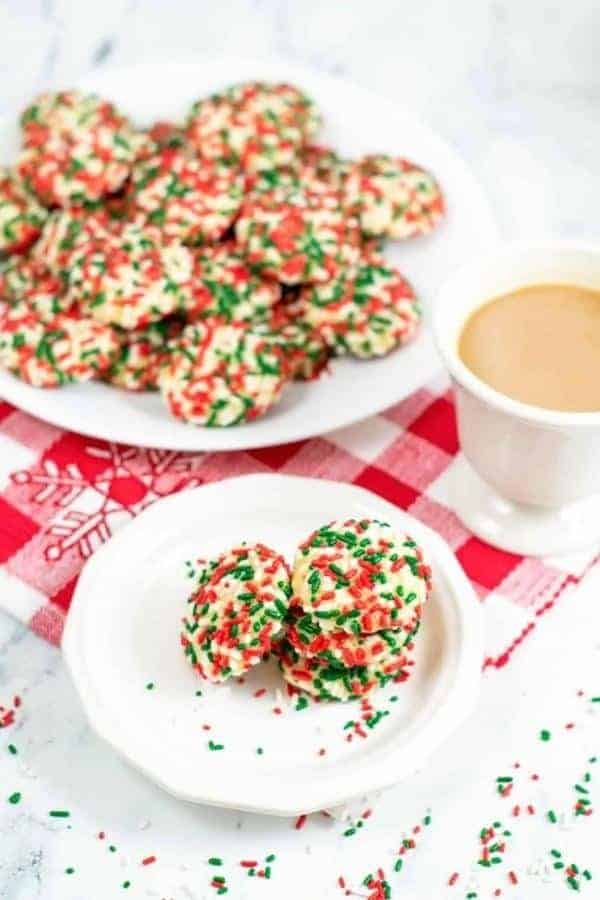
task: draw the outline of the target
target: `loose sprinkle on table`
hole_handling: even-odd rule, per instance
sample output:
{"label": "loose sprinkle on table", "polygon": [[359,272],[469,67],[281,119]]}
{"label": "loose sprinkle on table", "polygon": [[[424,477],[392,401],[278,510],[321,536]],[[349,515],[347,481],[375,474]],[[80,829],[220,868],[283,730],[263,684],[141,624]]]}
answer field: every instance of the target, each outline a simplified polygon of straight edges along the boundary
{"label": "loose sprinkle on table", "polygon": [[212,751],[219,751],[224,749],[224,745],[223,744],[215,743],[214,741],[210,740],[209,739],[208,746],[209,750]]}
{"label": "loose sprinkle on table", "polygon": [[152,855],[142,859],[141,863],[143,866],[147,866],[152,864],[156,862],[157,857],[154,855]]}
{"label": "loose sprinkle on table", "polygon": [[548,742],[551,738],[551,733],[549,730],[543,729],[542,731],[541,729],[539,736],[541,741],[546,742]]}
{"label": "loose sprinkle on table", "polygon": [[66,818],[70,817],[70,812],[65,810],[52,810],[48,813],[50,817],[59,818]]}
{"label": "loose sprinkle on table", "polygon": [[22,798],[22,794],[17,791],[13,793],[8,797],[8,802],[11,804],[15,805],[19,803]]}

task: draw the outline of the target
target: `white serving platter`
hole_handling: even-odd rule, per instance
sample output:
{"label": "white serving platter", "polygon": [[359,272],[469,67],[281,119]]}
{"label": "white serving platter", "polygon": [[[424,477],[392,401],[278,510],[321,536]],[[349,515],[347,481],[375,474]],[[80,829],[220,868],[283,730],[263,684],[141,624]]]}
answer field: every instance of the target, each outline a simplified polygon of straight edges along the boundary
{"label": "white serving platter", "polygon": [[[101,438],[135,445],[182,450],[240,450],[300,440],[357,422],[398,402],[430,377],[437,362],[428,327],[429,305],[442,281],[458,263],[478,254],[495,240],[496,232],[488,204],[472,173],[454,150],[399,99],[395,103],[343,80],[283,62],[223,57],[195,63],[158,63],[96,72],[77,85],[112,99],[142,127],[158,119],[181,119],[193,100],[236,81],[256,79],[293,81],[312,95],[323,112],[325,124],[319,140],[333,145],[343,156],[356,157],[368,152],[385,152],[410,158],[435,172],[444,189],[448,211],[446,222],[432,235],[393,245],[385,254],[398,265],[413,284],[425,310],[425,324],[414,343],[377,361],[334,360],[329,374],[312,383],[290,385],[281,402],[264,417],[252,423],[223,430],[192,427],[172,418],[158,395],[128,393],[97,382],[49,391],[34,389],[7,372],[0,372],[0,396],[26,411],[60,427]],[[5,162],[14,159],[17,146],[15,125],[0,135],[0,156]]]}

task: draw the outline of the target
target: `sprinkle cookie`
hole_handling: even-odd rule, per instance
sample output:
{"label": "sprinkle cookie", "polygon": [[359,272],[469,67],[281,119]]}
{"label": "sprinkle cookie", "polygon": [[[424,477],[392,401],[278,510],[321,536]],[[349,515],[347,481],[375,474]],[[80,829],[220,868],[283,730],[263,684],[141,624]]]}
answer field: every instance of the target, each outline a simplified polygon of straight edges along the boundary
{"label": "sprinkle cookie", "polygon": [[242,676],[258,663],[270,652],[273,638],[279,634],[288,608],[291,592],[288,567],[283,557],[262,544],[236,546],[217,559],[204,564],[200,572],[198,588],[190,597],[181,637],[185,655],[199,675],[213,682],[222,682],[232,677]]}
{"label": "sprinkle cookie", "polygon": [[161,370],[159,384],[163,398],[173,415],[190,423],[212,427],[224,427],[255,419],[276,403],[289,376],[289,367],[282,349],[253,328],[241,323],[224,324],[200,321],[185,328],[181,338],[170,348],[167,361]]}
{"label": "sprinkle cookie", "polygon": [[105,235],[110,229],[110,222],[103,211],[91,213],[80,208],[72,208],[67,211],[55,211],[50,214],[45,224],[39,239],[32,249],[31,257],[48,268],[53,273],[60,276],[68,284],[69,273],[77,258],[77,253],[83,250],[93,239]]}
{"label": "sprinkle cookie", "polygon": [[49,271],[44,265],[36,260],[23,257],[13,257],[0,264],[0,295],[12,301],[24,301],[30,309],[38,315],[42,321],[51,321],[57,314],[67,312],[73,301],[67,294],[63,280]]}
{"label": "sprinkle cookie", "polygon": [[122,336],[121,348],[118,356],[104,374],[104,380],[117,387],[131,391],[158,390],[158,378],[161,367],[165,361],[168,341],[176,338],[181,332],[183,325],[178,319],[165,319],[154,323],[138,331],[125,332]]}
{"label": "sprinkle cookie", "polygon": [[125,128],[129,127],[126,119],[113,104],[94,94],[85,94],[76,90],[56,92],[46,92],[36,97],[24,110],[20,119],[23,147],[39,147],[45,143],[50,135],[54,134],[63,136],[76,137],[87,134],[93,129],[104,127],[116,133]]}
{"label": "sprinkle cookie", "polygon": [[230,241],[194,252],[194,274],[190,300],[185,306],[185,312],[189,319],[216,317],[224,322],[247,322],[265,320],[282,295],[280,285],[273,279],[267,279],[253,273],[234,242]]}
{"label": "sprinkle cookie", "polygon": [[310,325],[301,319],[288,314],[284,311],[276,310],[269,323],[255,325],[256,330],[264,334],[266,340],[271,341],[282,348],[289,366],[291,377],[296,380],[311,380],[317,378],[326,366],[330,355],[327,345],[321,334]]}
{"label": "sprinkle cookie", "polygon": [[70,290],[75,299],[84,302],[91,316],[102,322],[128,329],[139,329],[172,313],[182,306],[184,297],[189,297],[190,283],[192,275],[192,258],[189,250],[178,243],[165,245],[160,243],[155,233],[134,223],[115,224],[111,232],[95,238],[78,253],[69,273]]}
{"label": "sprinkle cookie", "polygon": [[47,211],[41,207],[35,198],[28,192],[15,175],[8,169],[0,167],[0,253],[24,253],[38,237],[47,216]]}
{"label": "sprinkle cookie", "polygon": [[357,267],[346,269],[339,277],[324,284],[307,286],[302,290],[298,304],[305,321],[321,334],[329,347],[338,355],[348,353],[361,359],[382,356],[411,339],[417,331],[421,317],[420,307],[411,287],[398,270],[387,264],[379,254],[373,252],[363,257]]}
{"label": "sprinkle cookie", "polygon": [[351,167],[344,184],[345,205],[359,217],[361,229],[366,236],[387,236],[394,239],[403,239],[430,232],[439,224],[444,214],[444,200],[439,186],[430,173],[406,159],[396,159],[382,155],[365,156]]}
{"label": "sprinkle cookie", "polygon": [[236,235],[249,263],[255,270],[289,285],[307,282],[324,282],[336,277],[344,267],[356,261],[358,256],[358,232],[352,219],[345,216],[339,204],[339,197],[335,191],[321,192],[303,190],[288,193],[283,200],[276,194],[265,194],[244,204],[236,226]]}
{"label": "sprinkle cookie", "polygon": [[119,340],[114,330],[87,317],[60,314],[45,324],[25,303],[19,303],[0,312],[0,364],[33,386],[46,388],[55,387],[70,383],[90,380],[107,369],[119,351]]}
{"label": "sprinkle cookie", "polygon": [[246,171],[257,171],[294,165],[299,151],[304,142],[318,130],[320,119],[312,102],[307,96],[291,85],[250,82],[234,86],[221,93],[198,101],[193,105],[187,120],[186,136],[201,157],[222,160],[230,164],[238,165]]}
{"label": "sprinkle cookie", "polygon": [[151,223],[162,229],[166,235],[190,244],[200,244],[219,240],[232,224],[239,210],[243,197],[241,175],[233,168],[213,161],[188,158],[182,150],[167,148],[147,159],[143,159],[134,166],[132,177],[132,199],[134,210],[139,212]]}
{"label": "sprinkle cookie", "polygon": [[347,666],[335,659],[323,659],[317,656],[307,657],[300,654],[294,649],[287,639],[283,639],[278,650],[279,664],[285,680],[291,685],[323,701],[348,701],[361,698],[392,681],[405,681],[410,675],[413,662],[412,654],[407,648],[395,654],[391,653],[365,665]]}
{"label": "sprinkle cookie", "polygon": [[316,618],[324,632],[342,630],[355,634],[376,632],[388,628],[400,628],[413,620],[428,597],[431,571],[424,561],[420,548],[406,535],[396,534],[388,524],[373,520],[351,520],[335,521],[318,529],[300,547],[296,554],[292,574],[292,584],[296,601],[303,610]]}

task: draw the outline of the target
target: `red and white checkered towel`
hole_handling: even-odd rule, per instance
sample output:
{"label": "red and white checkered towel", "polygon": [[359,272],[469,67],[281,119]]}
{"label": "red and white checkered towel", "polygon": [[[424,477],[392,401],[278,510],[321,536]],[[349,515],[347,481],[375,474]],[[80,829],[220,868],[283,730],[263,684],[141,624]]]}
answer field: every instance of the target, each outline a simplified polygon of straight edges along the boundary
{"label": "red and white checkered towel", "polygon": [[463,457],[459,454],[452,397],[446,381],[439,380],[420,389],[383,414],[320,438],[253,451],[229,453],[187,453],[116,445],[61,430],[0,401],[0,607],[12,613],[47,640],[58,644],[78,575],[86,559],[120,527],[157,499],[188,487],[250,472],[275,472],[320,477],[355,483],[387,499],[435,529],[451,546],[485,606],[487,632],[486,668],[501,668],[550,608],[581,580],[598,558],[591,554],[541,560],[496,550],[470,534],[447,504],[448,484],[459,475]]}

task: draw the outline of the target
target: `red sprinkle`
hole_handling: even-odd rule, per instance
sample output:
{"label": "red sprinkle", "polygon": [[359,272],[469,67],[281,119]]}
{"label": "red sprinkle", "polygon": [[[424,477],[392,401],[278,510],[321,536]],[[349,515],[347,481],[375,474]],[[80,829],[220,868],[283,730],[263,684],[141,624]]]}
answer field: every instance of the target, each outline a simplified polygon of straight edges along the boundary
{"label": "red sprinkle", "polygon": [[13,704],[15,708],[19,708],[21,705],[21,699],[19,696],[15,696],[13,700]]}
{"label": "red sprinkle", "polygon": [[261,688],[257,690],[256,690],[253,697],[258,698],[264,696],[267,692],[266,688]]}
{"label": "red sprinkle", "polygon": [[324,748],[320,748],[318,752],[319,757],[320,756],[324,756],[326,753],[326,749]]}
{"label": "red sprinkle", "polygon": [[142,860],[142,865],[145,866],[153,864],[156,860],[157,859],[155,855],[152,855],[147,857]]}
{"label": "red sprinkle", "polygon": [[516,874],[512,869],[508,874],[508,878],[510,882],[514,885],[518,884],[518,879]]}
{"label": "red sprinkle", "polygon": [[513,816],[518,817],[520,813],[520,807],[519,805],[515,805],[513,808],[512,812]]}
{"label": "red sprinkle", "polygon": [[300,830],[305,824],[307,819],[307,815],[305,814],[301,814],[297,819],[294,826],[296,830]]}
{"label": "red sprinkle", "polygon": [[459,878],[459,872],[455,872],[449,877],[448,882],[448,886],[452,886],[455,885]]}
{"label": "red sprinkle", "polygon": [[282,713],[282,709],[279,707],[277,706],[273,708],[273,713],[277,715],[281,715]]}
{"label": "red sprinkle", "polygon": [[344,889],[346,885],[345,878],[344,880],[343,876],[339,876],[338,880],[338,884],[340,888]]}
{"label": "red sprinkle", "polygon": [[104,840],[105,838],[105,833],[104,831],[100,831],[97,836],[99,838],[97,839]]}
{"label": "red sprinkle", "polygon": [[534,806],[530,804],[530,805],[527,806],[527,810],[530,815],[534,815],[535,814],[535,810]]}
{"label": "red sprinkle", "polygon": [[244,860],[240,861],[240,866],[244,867],[245,868],[256,868],[257,864],[259,863],[255,860]]}

